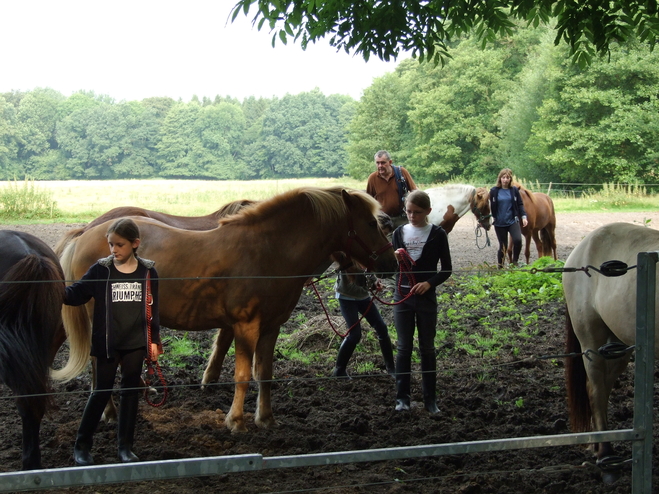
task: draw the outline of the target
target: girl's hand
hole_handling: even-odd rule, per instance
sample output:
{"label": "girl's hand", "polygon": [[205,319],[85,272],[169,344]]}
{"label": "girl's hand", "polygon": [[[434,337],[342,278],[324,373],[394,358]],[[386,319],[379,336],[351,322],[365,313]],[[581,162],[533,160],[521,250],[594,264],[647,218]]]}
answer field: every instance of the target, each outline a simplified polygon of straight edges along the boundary
{"label": "girl's hand", "polygon": [[422,282],[418,283],[411,288],[410,292],[414,294],[421,295],[422,295],[431,289],[431,285],[427,282],[423,281],[425,282]]}
{"label": "girl's hand", "polygon": [[401,262],[403,254],[401,253],[403,253],[405,249],[401,248],[398,249],[394,251],[395,258],[396,258],[398,262]]}
{"label": "girl's hand", "polygon": [[151,348],[150,357],[155,363],[158,359],[159,352],[158,345],[155,343],[151,343]]}
{"label": "girl's hand", "polygon": [[522,226],[525,227],[528,225],[528,221],[526,217],[523,217],[522,220]]}

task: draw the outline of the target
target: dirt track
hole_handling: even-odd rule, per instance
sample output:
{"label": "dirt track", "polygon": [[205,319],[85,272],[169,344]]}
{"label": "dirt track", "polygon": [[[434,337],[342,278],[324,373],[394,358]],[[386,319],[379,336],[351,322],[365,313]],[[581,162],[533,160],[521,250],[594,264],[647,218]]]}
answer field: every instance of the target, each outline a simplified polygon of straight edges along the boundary
{"label": "dirt track", "polygon": [[[538,313],[541,336],[529,342],[521,356],[508,356],[494,363],[462,353],[458,358],[438,360],[440,416],[429,417],[418,400],[409,415],[394,412],[394,381],[383,372],[376,341],[368,337],[351,362],[352,369],[360,363],[373,362],[379,371],[344,382],[328,379],[331,369],[323,361],[302,365],[276,355],[272,405],[279,425],[271,430],[256,430],[252,417],[257,389],[251,386],[246,405],[249,433],[232,435],[223,427],[223,418],[232,401],[232,385],[224,384],[204,393],[198,386],[206,361],[200,356],[189,357],[184,368],[167,369],[168,382],[175,387],[166,406],[155,409],[142,402],[135,451],[144,460],[261,453],[265,456],[278,456],[564,433],[568,432],[562,360],[536,360],[523,357],[562,353],[564,309],[559,303],[541,307],[520,307],[520,312]],[[149,492],[171,494],[207,492],[241,493],[298,492],[308,489],[334,493],[527,493],[630,493],[629,470],[615,485],[602,485],[588,450],[578,447],[562,447],[500,453],[487,453],[233,474],[217,477],[73,489],[65,492],[106,493]],[[56,386],[58,408],[44,422],[42,434],[43,464],[48,468],[71,466],[74,436],[87,397],[88,377],[83,376],[67,384]],[[586,233],[611,221],[642,222],[649,217],[651,227],[659,228],[659,213],[558,214],[558,255],[563,260]],[[301,350],[324,350],[334,356],[339,342],[323,320],[318,303],[305,293],[284,332],[300,330],[293,318],[302,312],[307,322],[306,337],[300,340]],[[455,267],[459,269],[486,262],[495,263],[496,246],[477,248],[472,216],[461,219],[449,237]],[[0,400],[0,459],[2,472],[20,469],[20,422],[11,400]],[[633,387],[632,373],[628,370],[614,390],[609,417],[615,428],[631,427]],[[94,454],[98,464],[115,463],[116,439],[114,425],[101,424],[95,436]],[[40,225],[15,228],[33,233],[52,245],[71,225]],[[189,333],[190,337],[210,348],[212,332]],[[228,358],[222,378],[230,382],[234,362]],[[419,378],[413,379],[413,400],[421,399]],[[630,457],[629,443],[617,446],[622,457]],[[659,485],[659,468],[654,460],[654,486]],[[381,308],[386,321],[391,322],[390,308]],[[540,469],[558,465],[563,467],[548,472]],[[449,282],[443,290],[455,290]]]}

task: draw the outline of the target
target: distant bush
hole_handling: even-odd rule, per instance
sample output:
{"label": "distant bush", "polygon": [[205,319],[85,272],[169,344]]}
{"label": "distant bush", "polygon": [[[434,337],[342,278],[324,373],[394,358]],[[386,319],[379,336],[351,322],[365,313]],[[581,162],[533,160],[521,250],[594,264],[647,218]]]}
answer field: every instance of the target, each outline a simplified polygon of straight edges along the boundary
{"label": "distant bush", "polygon": [[22,182],[14,181],[8,183],[6,187],[0,189],[0,217],[7,219],[38,219],[59,217],[60,213],[56,208],[56,204],[50,191],[44,190],[37,187],[33,180],[26,179]]}

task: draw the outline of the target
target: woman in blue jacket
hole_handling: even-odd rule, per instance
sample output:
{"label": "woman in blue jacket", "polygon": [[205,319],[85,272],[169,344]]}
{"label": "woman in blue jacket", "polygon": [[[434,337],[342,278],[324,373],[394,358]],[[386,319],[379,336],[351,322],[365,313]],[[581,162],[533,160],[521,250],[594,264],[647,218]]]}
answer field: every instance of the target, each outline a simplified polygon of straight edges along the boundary
{"label": "woman in blue jacket", "polygon": [[513,171],[508,168],[504,168],[499,173],[496,184],[490,191],[489,197],[492,219],[499,244],[497,255],[498,268],[503,268],[504,259],[508,248],[508,234],[513,241],[512,261],[513,266],[518,263],[522,245],[521,225],[525,227],[528,222],[522,199],[518,188],[512,185]]}

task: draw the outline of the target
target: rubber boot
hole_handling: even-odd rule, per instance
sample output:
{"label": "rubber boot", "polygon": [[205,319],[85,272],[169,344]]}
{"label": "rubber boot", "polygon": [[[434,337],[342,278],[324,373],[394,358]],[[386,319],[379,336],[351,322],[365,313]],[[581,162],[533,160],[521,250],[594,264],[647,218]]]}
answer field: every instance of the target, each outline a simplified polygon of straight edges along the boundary
{"label": "rubber boot", "polygon": [[347,365],[356,347],[357,343],[345,337],[339,349],[335,366],[331,376],[338,377],[343,377],[349,379],[351,378],[347,373]]}
{"label": "rubber boot", "polygon": [[435,414],[439,413],[436,401],[436,360],[433,352],[433,354],[425,356],[421,355],[422,384],[422,388],[424,403],[424,408],[431,414]]}
{"label": "rubber boot", "polygon": [[93,444],[93,435],[100,420],[107,401],[102,395],[92,393],[85,407],[74,445],[74,460],[76,465],[83,466],[93,465],[94,463],[91,453],[91,449]]}
{"label": "rubber boot", "polygon": [[396,371],[391,340],[387,334],[386,338],[380,339],[379,342],[385,365],[386,370],[388,374],[395,378]]}
{"label": "rubber boot", "polygon": [[410,411],[410,389],[411,377],[410,373],[411,369],[411,355],[407,358],[402,358],[399,354],[396,363],[396,404],[395,411]]}
{"label": "rubber boot", "polygon": [[118,426],[118,431],[117,435],[118,443],[118,458],[124,463],[140,461],[139,459],[132,451],[133,441],[138,409],[138,401],[139,397],[138,393],[134,391],[121,393]]}

